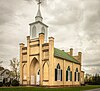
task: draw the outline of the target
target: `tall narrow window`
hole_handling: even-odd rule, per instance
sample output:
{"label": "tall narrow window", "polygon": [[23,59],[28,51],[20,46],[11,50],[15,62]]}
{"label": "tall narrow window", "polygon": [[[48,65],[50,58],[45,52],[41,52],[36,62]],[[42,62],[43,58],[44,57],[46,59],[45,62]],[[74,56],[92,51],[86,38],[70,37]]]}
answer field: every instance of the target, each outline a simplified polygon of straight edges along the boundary
{"label": "tall narrow window", "polygon": [[34,25],[31,32],[31,37],[34,38],[36,37],[36,27]]}
{"label": "tall narrow window", "polygon": [[76,68],[75,75],[75,81],[79,81],[80,79],[80,73],[78,72],[78,68]]}
{"label": "tall narrow window", "polygon": [[45,34],[45,29],[46,28],[42,27],[41,32]]}
{"label": "tall narrow window", "polygon": [[60,67],[59,62],[55,70],[55,81],[62,81],[62,71]]}
{"label": "tall narrow window", "polygon": [[66,71],[66,81],[72,81],[72,71],[70,71],[70,67],[69,65]]}

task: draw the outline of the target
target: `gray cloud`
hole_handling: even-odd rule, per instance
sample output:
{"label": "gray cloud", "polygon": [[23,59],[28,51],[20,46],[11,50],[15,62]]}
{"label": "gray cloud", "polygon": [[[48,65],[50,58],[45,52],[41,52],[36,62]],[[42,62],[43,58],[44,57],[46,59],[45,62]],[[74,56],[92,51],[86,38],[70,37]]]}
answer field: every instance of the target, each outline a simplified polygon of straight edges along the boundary
{"label": "gray cloud", "polygon": [[0,19],[0,25],[10,21],[12,20],[12,14],[15,12],[13,10],[7,7],[5,6],[7,5],[3,6],[4,3],[5,5],[5,2],[1,2],[0,0],[0,5],[1,3],[0,8],[0,16],[1,14]]}
{"label": "gray cloud", "polygon": [[[86,67],[87,66],[83,66],[83,69],[88,73],[92,73],[92,74],[100,71],[96,65],[96,64],[100,64],[100,57],[99,59],[100,51],[100,30],[99,32],[100,26],[100,0],[56,0],[50,1],[52,0],[47,0],[46,4],[43,5],[41,9],[42,10],[42,14],[44,18],[44,22],[46,22],[49,26],[49,35],[55,37],[55,47],[57,47],[66,50],[64,51],[69,51],[69,48],[72,47],[74,48],[75,55],[77,55],[78,50],[83,52],[83,65],[89,65]],[[5,0],[1,0],[0,3],[0,49],[0,60],[4,60],[4,61],[3,65],[6,66],[6,60],[7,60],[11,59],[11,58],[19,55],[19,43],[21,42],[25,42],[26,44],[26,36],[29,35],[29,27],[28,25],[29,23],[34,21],[34,18],[36,14],[37,8],[35,0],[19,0],[21,1],[15,0]],[[88,66],[91,65],[93,66]]]}
{"label": "gray cloud", "polygon": [[[64,48],[61,46],[69,45],[66,47],[70,46],[75,48],[79,47],[79,50],[80,48],[82,52],[83,50],[83,63],[89,65],[91,63],[96,64],[100,64],[100,59],[99,57],[100,53],[99,49],[100,50],[100,19],[100,1],[98,0],[93,1],[89,0],[78,0],[80,3],[82,5],[78,6],[78,2],[71,5],[72,7],[76,7],[70,9],[63,7],[64,5],[65,4],[66,7],[67,3],[70,5],[70,3],[66,1],[62,2],[65,3],[63,4],[60,4],[61,8],[57,7],[58,9],[58,10],[54,8],[55,9],[53,13],[55,16],[50,23],[52,25],[56,25],[54,26],[58,27],[56,34],[56,38],[57,36],[61,36],[56,40],[59,41],[59,48]],[[66,32],[61,30],[65,30],[65,29],[61,27],[62,26],[66,27]],[[91,72],[91,73],[95,73],[98,71],[92,72],[92,69]],[[68,36],[62,36],[59,35],[64,35],[65,34]],[[98,68],[97,69],[95,65],[95,69],[96,71]],[[71,27],[70,29],[69,27],[69,23]],[[91,67],[93,68],[94,66],[90,66],[90,69]],[[66,50],[65,46],[64,49]],[[76,2],[77,0],[76,0],[74,1]],[[73,33],[71,31],[72,29]],[[60,41],[63,40],[62,42]],[[88,72],[90,71],[85,71]],[[73,3],[73,0],[72,1]],[[59,32],[60,31],[62,32]],[[71,42],[72,41],[74,42]]]}

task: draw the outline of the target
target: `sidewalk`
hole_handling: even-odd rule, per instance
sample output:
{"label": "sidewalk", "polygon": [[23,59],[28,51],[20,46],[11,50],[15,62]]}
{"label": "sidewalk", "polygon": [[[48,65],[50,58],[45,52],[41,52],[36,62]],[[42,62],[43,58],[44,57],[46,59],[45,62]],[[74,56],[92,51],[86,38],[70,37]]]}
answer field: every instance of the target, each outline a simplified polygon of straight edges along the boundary
{"label": "sidewalk", "polygon": [[100,88],[97,89],[87,90],[84,91],[100,91]]}

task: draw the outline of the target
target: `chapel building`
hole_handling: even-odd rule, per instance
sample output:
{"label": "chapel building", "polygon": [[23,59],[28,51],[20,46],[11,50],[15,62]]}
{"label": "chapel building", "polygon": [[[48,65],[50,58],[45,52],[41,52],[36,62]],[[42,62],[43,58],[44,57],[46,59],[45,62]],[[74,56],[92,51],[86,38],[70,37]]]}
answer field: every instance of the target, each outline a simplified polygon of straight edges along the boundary
{"label": "chapel building", "polygon": [[73,49],[71,48],[69,52],[66,52],[57,48],[54,47],[54,39],[53,37],[49,37],[48,39],[48,27],[47,25],[43,23],[43,19],[41,15],[40,8],[40,2],[38,5],[38,10],[37,14],[35,18],[35,22],[34,22],[28,25],[30,25],[30,36],[27,36],[27,46],[24,45],[26,44],[20,43],[20,84],[23,85],[32,85],[49,86],[78,86],[84,83],[84,73],[81,69],[82,57],[82,53],[80,52],[79,51],[77,56],[73,56]]}

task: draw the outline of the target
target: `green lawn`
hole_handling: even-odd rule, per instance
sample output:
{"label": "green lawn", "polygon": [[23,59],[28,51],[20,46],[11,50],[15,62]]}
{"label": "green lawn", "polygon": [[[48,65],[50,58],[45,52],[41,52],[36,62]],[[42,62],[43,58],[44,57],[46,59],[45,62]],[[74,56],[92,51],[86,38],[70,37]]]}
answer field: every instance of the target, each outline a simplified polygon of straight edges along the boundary
{"label": "green lawn", "polygon": [[0,91],[80,91],[87,90],[91,89],[100,88],[100,85],[95,85],[93,86],[88,86],[76,87],[72,87],[58,88],[51,88],[37,87],[18,87],[6,88],[2,87],[1,86]]}

